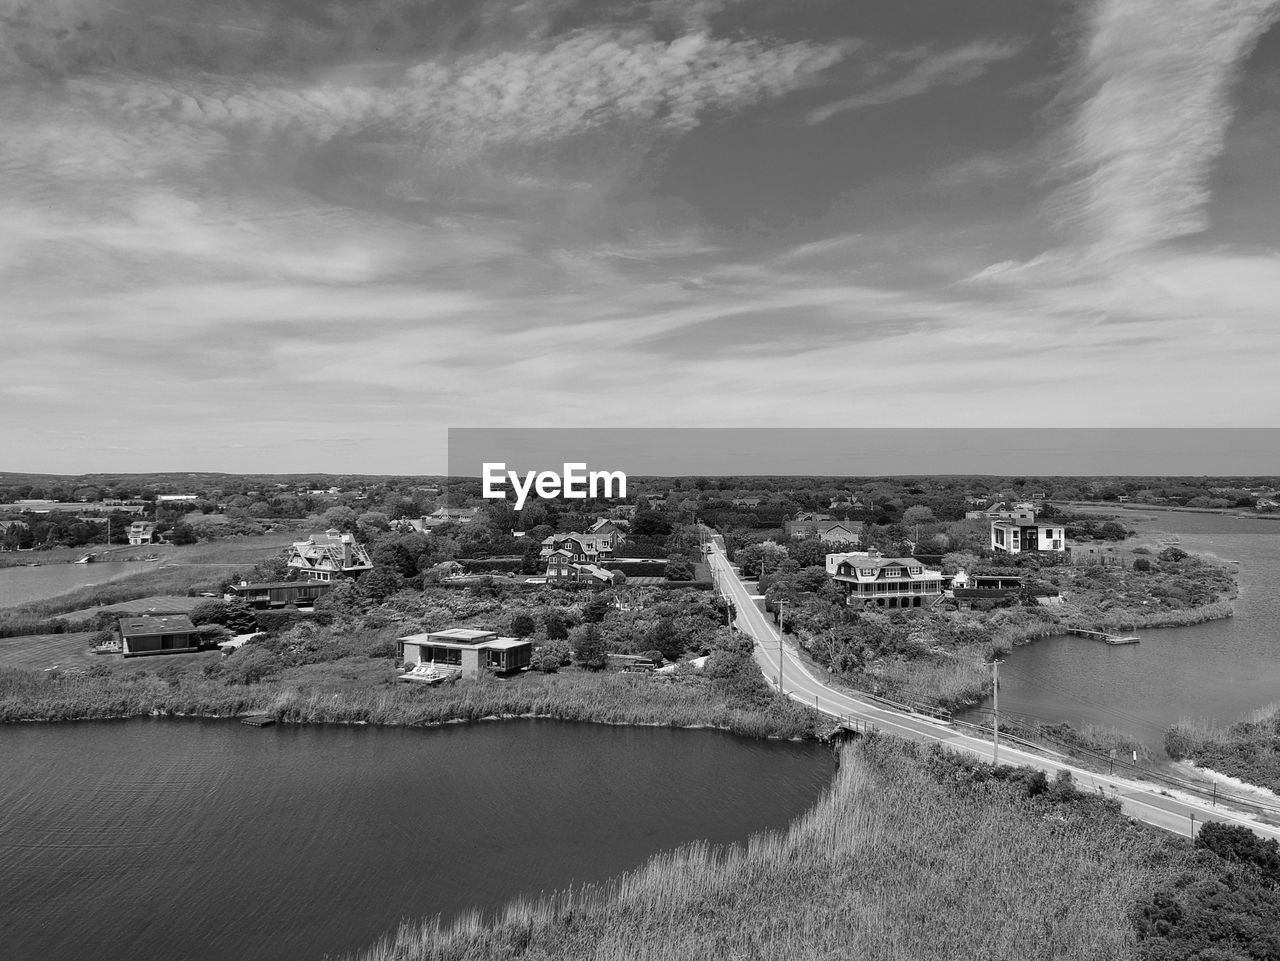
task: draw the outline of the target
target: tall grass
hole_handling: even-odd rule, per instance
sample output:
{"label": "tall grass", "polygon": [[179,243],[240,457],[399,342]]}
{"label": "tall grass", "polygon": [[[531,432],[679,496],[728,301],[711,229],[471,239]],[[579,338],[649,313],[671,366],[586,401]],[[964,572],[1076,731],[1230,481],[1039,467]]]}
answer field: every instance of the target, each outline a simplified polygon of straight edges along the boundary
{"label": "tall grass", "polygon": [[786,831],[755,836],[744,846],[716,848],[698,844],[660,855],[612,883],[514,903],[492,920],[472,915],[447,924],[436,918],[406,924],[360,955],[360,961],[495,961],[514,958],[667,961],[710,958],[844,959],[1109,959],[1128,955],[1136,944],[1128,913],[1131,905],[1171,874],[1168,843],[1097,803],[1032,800],[1009,782],[967,778],[940,758],[943,753],[877,737],[845,749],[837,780],[821,802]]}
{"label": "tall grass", "polygon": [[1182,719],[1167,732],[1165,738],[1166,752],[1175,759],[1191,759],[1196,763],[1252,784],[1280,793],[1280,702],[1250,713],[1225,729],[1202,719]]}
{"label": "tall grass", "polygon": [[821,718],[805,708],[776,696],[763,704],[743,702],[709,687],[659,683],[648,677],[580,674],[526,676],[513,681],[465,681],[435,689],[401,682],[323,691],[309,685],[270,681],[244,685],[194,674],[167,676],[141,675],[124,672],[73,674],[50,678],[39,672],[0,669],[0,722],[74,720],[165,714],[197,716],[231,716],[247,713],[266,713],[284,722],[423,726],[496,717],[536,716],[601,723],[716,728],[754,737],[811,738]]}

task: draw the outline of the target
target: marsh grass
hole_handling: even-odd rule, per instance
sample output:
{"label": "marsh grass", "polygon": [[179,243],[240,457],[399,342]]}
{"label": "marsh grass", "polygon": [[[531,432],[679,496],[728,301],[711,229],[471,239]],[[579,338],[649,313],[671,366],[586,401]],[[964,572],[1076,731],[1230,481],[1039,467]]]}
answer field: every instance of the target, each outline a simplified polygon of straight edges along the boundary
{"label": "marsh grass", "polygon": [[1177,759],[1189,759],[1200,765],[1264,788],[1280,793],[1280,702],[1254,711],[1228,727],[1224,728],[1202,719],[1182,719],[1165,734],[1165,748],[1170,757]]}
{"label": "marsh grass", "polygon": [[[823,720],[813,712],[782,698],[742,699],[707,685],[665,684],[649,678],[579,672],[561,675],[528,675],[512,680],[463,681],[437,688],[390,681],[395,671],[388,665],[380,671],[383,681],[325,684],[321,679],[268,681],[245,685],[195,673],[167,674],[160,664],[158,675],[118,671],[71,673],[52,677],[40,672],[0,669],[0,722],[76,720],[154,715],[229,716],[264,712],[283,722],[423,726],[491,718],[533,716],[600,723],[715,728],[755,737],[810,738]],[[336,677],[372,663],[366,659],[349,659],[321,667]]]}
{"label": "marsh grass", "polygon": [[840,772],[828,794],[787,831],[757,835],[744,845],[718,848],[699,843],[660,855],[611,883],[513,903],[490,919],[473,914],[449,923],[436,918],[406,924],[360,955],[358,961],[496,961],[513,958],[671,961],[708,958],[866,959],[1109,959],[1127,956],[1135,946],[1129,907],[1171,874],[1179,856],[1166,840],[1130,823],[1101,802],[1029,798],[1019,783],[986,779],[980,767],[954,765],[942,749],[925,749],[884,738],[872,738],[844,749]]}

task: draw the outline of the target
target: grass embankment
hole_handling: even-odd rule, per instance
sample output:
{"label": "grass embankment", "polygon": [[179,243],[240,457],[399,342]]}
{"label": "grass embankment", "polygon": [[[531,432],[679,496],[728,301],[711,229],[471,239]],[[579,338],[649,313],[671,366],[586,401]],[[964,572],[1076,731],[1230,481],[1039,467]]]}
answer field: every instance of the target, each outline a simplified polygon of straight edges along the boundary
{"label": "grass embankment", "polygon": [[394,680],[395,670],[385,659],[353,658],[292,669],[272,678],[246,684],[196,672],[92,671],[53,677],[31,671],[0,670],[0,722],[96,719],[161,714],[196,716],[229,716],[264,712],[284,722],[423,726],[493,717],[536,716],[601,723],[718,728],[749,736],[792,738],[813,736],[821,720],[817,714],[766,692],[745,693],[706,681],[665,683],[650,677],[573,671],[552,675],[530,674],[508,680],[486,679],[433,687]]}
{"label": "grass embankment", "polygon": [[1280,703],[1257,711],[1225,729],[1203,721],[1183,720],[1168,731],[1165,738],[1166,754],[1175,759],[1188,759],[1199,765],[1255,785],[1280,793]]}
{"label": "grass embankment", "polygon": [[[42,624],[57,616],[153,595],[174,594],[216,590],[229,575],[238,571],[247,572],[260,562],[274,556],[295,539],[293,534],[276,533],[257,537],[234,538],[181,548],[158,548],[169,551],[164,560],[154,563],[138,562],[138,572],[103,583],[88,586],[54,597],[12,606],[0,611],[0,631],[13,624]],[[23,629],[20,633],[44,633],[44,631]]]}
{"label": "grass embankment", "polygon": [[845,748],[836,781],[822,802],[785,832],[754,836],[747,845],[718,849],[699,844],[661,855],[610,884],[511,905],[494,920],[472,916],[447,926],[434,919],[406,925],[359,957],[364,961],[494,961],[501,959],[593,959],[784,958],[794,961],[837,958],[986,959],[1108,959],[1132,956],[1138,946],[1133,909],[1175,874],[1188,849],[1175,840],[1130,823],[1105,802],[1006,768],[995,778],[991,768],[943,751],[875,737]]}

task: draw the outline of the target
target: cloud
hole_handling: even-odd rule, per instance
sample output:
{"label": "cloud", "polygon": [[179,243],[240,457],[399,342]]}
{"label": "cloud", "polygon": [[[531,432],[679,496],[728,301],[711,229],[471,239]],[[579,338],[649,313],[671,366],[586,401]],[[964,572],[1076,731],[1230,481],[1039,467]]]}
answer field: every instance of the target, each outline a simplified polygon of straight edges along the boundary
{"label": "cloud", "polygon": [[1209,177],[1232,117],[1231,88],[1244,57],[1280,13],[1279,0],[1101,0],[1092,9],[1084,42],[1084,54],[1073,81],[1070,100],[1079,104],[1062,173],[1071,185],[1058,196],[1054,207],[1062,222],[1081,231],[1081,239],[1113,255],[1204,230]]}
{"label": "cloud", "polygon": [[401,69],[347,70],[337,79],[304,85],[284,84],[270,76],[226,78],[161,78],[97,73],[68,80],[68,87],[79,96],[133,117],[164,117],[175,123],[225,130],[303,136],[322,141],[357,135],[411,137],[439,158],[462,163],[493,144],[551,142],[617,124],[649,125],[672,133],[692,130],[706,112],[736,110],[811,84],[823,70],[840,60],[846,49],[842,44],[768,44],[762,41],[719,39],[693,33],[665,42],[630,33],[594,29],[577,32],[551,44],[418,62]]}
{"label": "cloud", "polygon": [[922,48],[890,59],[913,64],[906,73],[893,80],[866,91],[811,110],[807,115],[808,124],[819,124],[843,112],[885,104],[916,96],[936,87],[964,84],[980,76],[993,64],[1016,56],[1026,46],[1023,41],[1000,40],[975,42],[940,53]]}

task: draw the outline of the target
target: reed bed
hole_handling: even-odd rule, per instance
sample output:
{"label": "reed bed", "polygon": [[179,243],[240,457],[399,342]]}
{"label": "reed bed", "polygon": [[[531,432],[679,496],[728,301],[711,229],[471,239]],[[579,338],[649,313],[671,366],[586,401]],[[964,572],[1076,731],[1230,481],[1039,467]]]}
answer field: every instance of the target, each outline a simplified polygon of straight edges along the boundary
{"label": "reed bed", "polygon": [[425,726],[490,718],[533,716],[598,723],[717,728],[752,737],[811,738],[821,720],[814,712],[779,697],[761,701],[741,700],[709,686],[659,683],[650,678],[580,673],[458,683],[437,688],[388,683],[337,690],[274,681],[245,685],[199,675],[73,674],[50,678],[39,672],[0,669],[0,722],[78,720],[152,715],[231,716],[247,713],[267,713],[282,722]]}
{"label": "reed bed", "polygon": [[406,924],[358,956],[358,961],[495,961],[515,958],[668,961],[702,958],[784,958],[790,961],[847,958],[958,961],[962,959],[1113,959],[1131,954],[1135,946],[1130,907],[1171,875],[1179,857],[1165,842],[1094,801],[1029,796],[1014,782],[986,780],[946,759],[946,752],[875,737],[844,749],[841,768],[829,793],[787,831],[755,835],[745,846],[711,847],[700,843],[658,856],[612,883],[513,903],[492,919],[473,914],[448,923],[438,918]]}
{"label": "reed bed", "polygon": [[1189,759],[1200,765],[1241,780],[1280,793],[1280,702],[1254,711],[1228,727],[1224,728],[1202,719],[1182,719],[1165,734],[1165,748],[1170,757],[1177,759]]}

